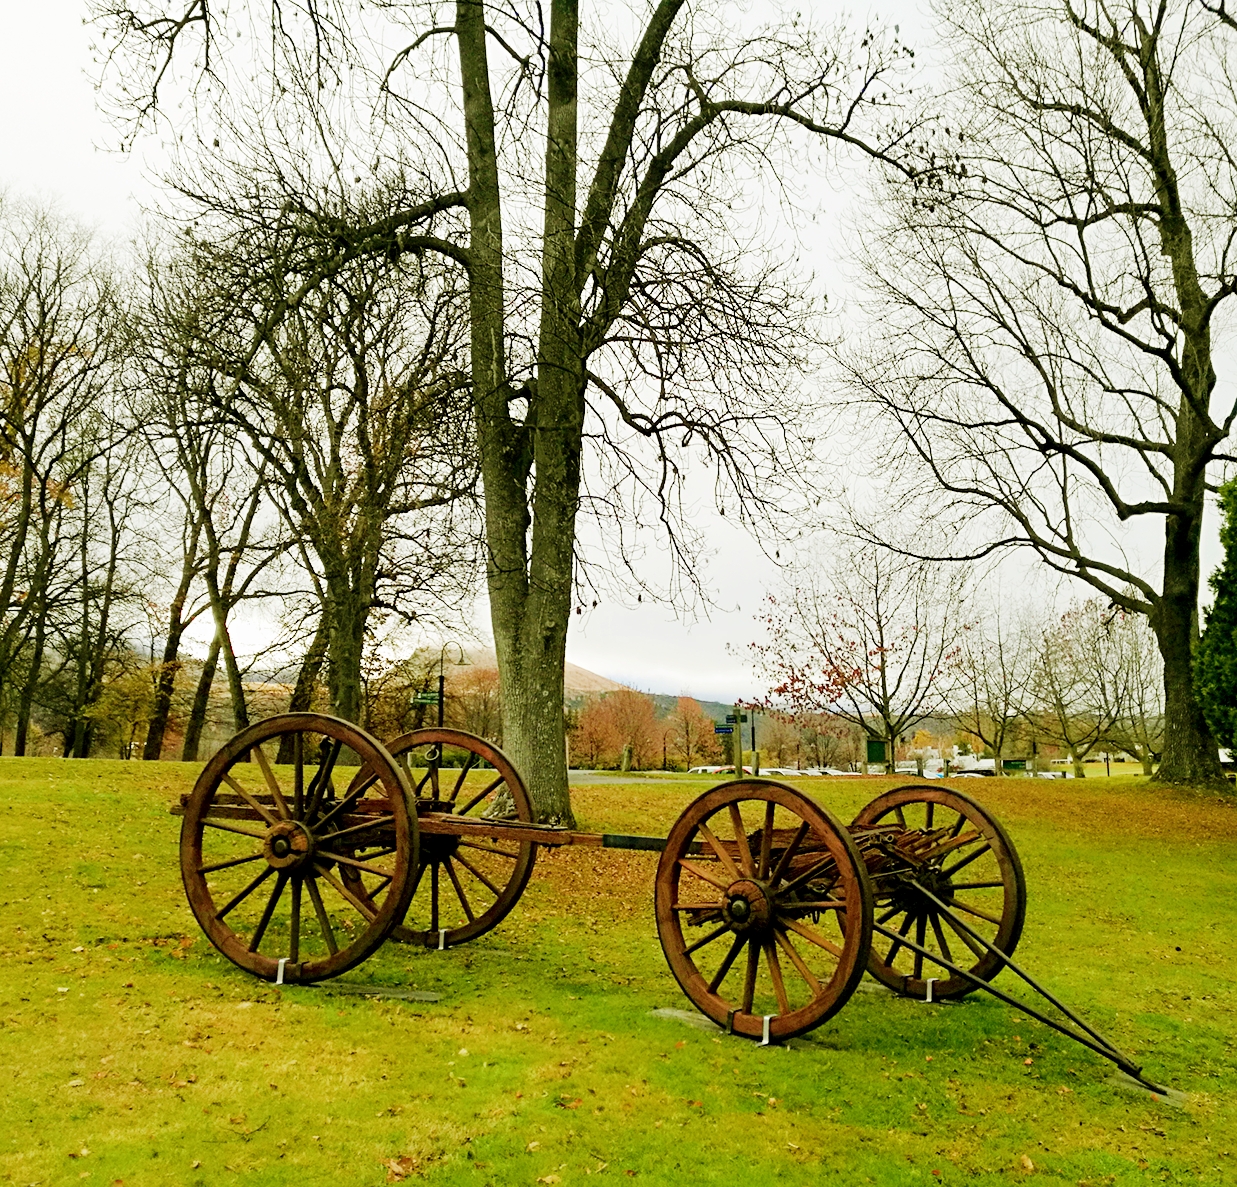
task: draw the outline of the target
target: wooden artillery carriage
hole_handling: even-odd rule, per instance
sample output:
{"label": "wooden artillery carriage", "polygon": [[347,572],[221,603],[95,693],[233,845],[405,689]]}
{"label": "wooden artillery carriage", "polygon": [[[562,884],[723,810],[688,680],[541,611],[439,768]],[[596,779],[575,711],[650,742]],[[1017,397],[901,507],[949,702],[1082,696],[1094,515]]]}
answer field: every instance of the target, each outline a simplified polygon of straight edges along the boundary
{"label": "wooden artillery carriage", "polygon": [[[659,937],[670,969],[693,1005],[729,1032],[769,1042],[797,1036],[826,1021],[847,1002],[865,971],[899,994],[932,1000],[958,998],[983,987],[1141,1078],[1141,1069],[1056,1000],[1012,961],[1025,918],[1026,885],[1016,850],[1000,824],[973,799],[943,785],[915,784],[879,794],[847,827],[801,791],[771,780],[743,778],[713,788],[688,805],[665,838],[588,833],[533,823],[530,799],[517,771],[498,749],[474,735],[443,728],[409,732],[385,746],[350,722],[309,713],[274,716],[239,733],[207,763],[193,790],[173,811],[182,814],[181,870],[191,908],[210,941],[237,966],[276,983],[309,983],[333,977],[359,964],[389,938],[445,950],[497,926],[521,898],[540,846],[582,845],[661,851],[654,894]],[[1068,1019],[1069,1026],[989,984],[1004,967],[1016,973]],[[265,749],[281,747],[294,761],[275,767]]]}

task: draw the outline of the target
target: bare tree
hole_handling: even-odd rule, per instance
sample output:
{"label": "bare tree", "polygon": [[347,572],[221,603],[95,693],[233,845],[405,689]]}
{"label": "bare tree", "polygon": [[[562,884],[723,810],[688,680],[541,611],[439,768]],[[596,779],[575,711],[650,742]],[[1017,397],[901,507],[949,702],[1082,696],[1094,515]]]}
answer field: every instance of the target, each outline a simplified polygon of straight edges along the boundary
{"label": "bare tree", "polygon": [[757,669],[769,681],[769,706],[796,715],[826,713],[859,726],[870,739],[885,741],[888,768],[892,772],[896,740],[923,720],[944,713],[948,704],[962,633],[962,592],[967,573],[961,566],[935,565],[876,550],[859,548],[830,558],[830,568],[810,583],[792,586],[784,595],[771,596],[763,619],[767,641],[751,644]]}
{"label": "bare tree", "polygon": [[[199,317],[193,346],[202,364],[218,372],[211,413],[247,439],[262,464],[271,494],[320,600],[332,712],[349,720],[360,720],[362,656],[374,611],[410,620],[444,618],[476,587],[475,523],[471,513],[477,470],[464,379],[458,360],[462,311],[460,295],[438,269],[368,257],[334,273],[295,303],[276,329],[263,331],[238,312],[225,284],[211,302],[225,310],[223,321]],[[260,297],[253,316],[259,324],[273,306],[290,304],[286,274],[272,274],[262,289],[247,281],[247,295]],[[210,245],[199,244],[193,272],[204,279],[245,269],[247,258],[223,259]]]}
{"label": "bare tree", "polygon": [[[1219,396],[1213,359],[1213,326],[1237,288],[1232,212],[1237,201],[1237,96],[1231,75],[1232,35],[1204,6],[1183,0],[1067,0],[1033,6],[1014,0],[951,0],[942,8],[953,92],[931,151],[936,172],[886,188],[864,250],[879,326],[867,346],[845,356],[852,397],[892,429],[891,456],[900,456],[904,514],[936,512],[987,552],[1027,547],[1052,568],[1087,582],[1108,602],[1149,619],[1163,659],[1166,733],[1158,777],[1166,783],[1220,785],[1217,751],[1193,692],[1193,651],[1198,638],[1199,550],[1205,496],[1217,466],[1232,458],[1230,438],[1237,406]],[[1163,543],[1158,563],[1130,559],[1136,540],[1121,525],[1155,525]]]}
{"label": "bare tree", "polygon": [[1110,612],[1108,628],[1116,654],[1119,677],[1116,683],[1123,695],[1103,743],[1125,752],[1140,762],[1146,775],[1150,776],[1163,751],[1165,732],[1163,664],[1156,638],[1145,617],[1120,610]]}
{"label": "bare tree", "polygon": [[1027,713],[1036,737],[1066,750],[1077,778],[1085,777],[1084,759],[1109,735],[1126,702],[1125,676],[1110,628],[1112,612],[1101,599],[1091,599],[1067,610],[1043,630],[1036,644]]}
{"label": "bare tree", "polygon": [[1023,616],[997,605],[961,632],[959,654],[950,702],[954,717],[964,730],[978,739],[994,755],[996,775],[1002,774],[1004,758],[1011,757],[1010,748],[1023,731],[1029,688],[1036,652],[1036,643]]}
{"label": "bare tree", "polygon": [[[561,693],[581,509],[628,507],[615,482],[651,497],[681,551],[687,538],[675,513],[689,446],[703,448],[725,483],[744,492],[746,513],[778,506],[777,486],[792,487],[801,475],[792,379],[804,361],[813,312],[802,300],[803,284],[739,231],[732,212],[736,186],[773,184],[792,167],[791,136],[842,143],[882,157],[897,152],[906,130],[889,118],[890,73],[905,51],[872,32],[853,39],[802,18],[759,29],[734,10],[662,0],[635,18],[631,45],[619,50],[603,27],[582,29],[579,0],[551,0],[547,29],[541,7],[458,0],[446,24],[418,4],[323,6],[308,1],[271,7],[274,79],[254,102],[268,113],[295,99],[313,108],[312,126],[329,123],[342,77],[357,94],[383,18],[403,27],[403,49],[373,72],[386,118],[367,150],[319,151],[328,166],[323,185],[287,184],[297,165],[281,158],[262,217],[297,227],[303,244],[332,243],[340,261],[361,253],[433,252],[468,272],[471,393],[484,488],[488,591],[502,684],[505,744],[528,779],[540,818],[570,822]],[[114,104],[138,125],[155,112],[183,57],[218,96],[257,64],[251,46],[236,47],[210,0],[176,8],[98,0]],[[377,221],[341,216],[340,181],[394,155],[419,184],[419,197]],[[595,492],[583,482],[594,464],[603,479]],[[211,127],[232,131],[211,107]]]}

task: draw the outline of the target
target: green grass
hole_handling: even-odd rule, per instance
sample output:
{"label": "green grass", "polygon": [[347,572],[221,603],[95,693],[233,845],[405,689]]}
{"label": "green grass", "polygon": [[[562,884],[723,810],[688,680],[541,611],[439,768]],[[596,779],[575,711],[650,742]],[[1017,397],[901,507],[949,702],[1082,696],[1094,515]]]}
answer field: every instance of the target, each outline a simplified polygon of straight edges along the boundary
{"label": "green grass", "polygon": [[[766,1049],[651,1013],[660,1007],[691,1010],[663,964],[650,908],[656,854],[579,850],[542,854],[523,902],[500,928],[470,945],[440,954],[391,945],[343,979],[352,987],[410,987],[442,994],[438,1003],[359,997],[331,986],[280,988],[254,981],[218,957],[197,931],[178,884],[177,822],[166,809],[196,772],[170,764],[0,759],[0,772],[0,1183],[375,1185],[403,1178],[437,1184],[574,1184],[605,1177],[668,1184],[998,1184],[1026,1178],[1051,1183],[1237,1183],[1233,1013],[1237,1007],[1237,809],[1213,797],[1148,791],[1141,778],[961,781],[1009,826],[1026,865],[1030,904],[1020,959],[1158,1077],[1187,1095],[1181,1110],[1114,1088],[1109,1065],[991,998],[929,1007],[865,989],[829,1024],[784,1048]],[[645,778],[574,790],[583,827],[660,833],[709,779]],[[805,781],[844,820],[891,779]]]}

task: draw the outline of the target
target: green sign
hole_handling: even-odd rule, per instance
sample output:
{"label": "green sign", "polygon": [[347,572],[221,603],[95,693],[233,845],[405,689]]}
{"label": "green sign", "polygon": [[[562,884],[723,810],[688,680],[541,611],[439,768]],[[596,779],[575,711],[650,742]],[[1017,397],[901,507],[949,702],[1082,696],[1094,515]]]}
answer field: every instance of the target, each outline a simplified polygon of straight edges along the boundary
{"label": "green sign", "polygon": [[883,763],[887,761],[887,740],[868,738],[866,744],[867,763]]}
{"label": "green sign", "polygon": [[439,700],[437,691],[422,691],[416,693],[413,698],[414,704],[437,705]]}
{"label": "green sign", "polygon": [[1027,759],[1023,758],[1021,759],[1009,759],[1003,760],[1003,768],[1007,770],[1027,770]]}

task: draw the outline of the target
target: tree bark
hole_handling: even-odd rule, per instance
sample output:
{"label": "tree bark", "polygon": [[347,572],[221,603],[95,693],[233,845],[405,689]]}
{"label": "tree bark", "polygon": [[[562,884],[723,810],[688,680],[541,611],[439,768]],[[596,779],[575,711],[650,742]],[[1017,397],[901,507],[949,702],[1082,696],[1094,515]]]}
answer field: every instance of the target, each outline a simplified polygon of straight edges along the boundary
{"label": "tree bark", "polygon": [[[324,610],[319,620],[319,624],[303,659],[288,707],[290,714],[311,710],[315,688],[325,659],[329,632],[329,618]],[[290,734],[282,737],[276,759],[278,764],[291,764],[294,760],[294,737]]]}
{"label": "tree bark", "polygon": [[218,662],[220,650],[220,635],[217,631],[212,641],[198,681],[187,725],[182,753],[182,762],[197,762],[201,738],[207,715],[210,694]]}
{"label": "tree bark", "polygon": [[[503,299],[502,214],[483,6],[475,0],[458,0],[456,18],[469,166],[470,341],[475,405],[485,499],[488,586],[503,705],[504,745],[526,780],[539,820],[574,826],[567,779],[562,691],[579,469],[578,408],[581,402],[578,311],[572,326],[571,309],[578,300],[573,272],[565,291],[543,286],[542,324],[536,382],[530,386],[526,424],[515,424],[508,403],[514,395],[506,373]],[[558,277],[573,254],[576,152],[575,135],[576,6],[572,0],[554,0],[551,11],[544,273]],[[526,489],[535,464],[536,480],[531,513]]]}
{"label": "tree bark", "polygon": [[171,602],[168,627],[151,718],[143,748],[143,760],[154,761],[160,759],[170,712],[176,677],[181,667],[178,660],[179,648],[186,625],[183,617],[185,605],[197,570],[196,559],[199,530],[194,530],[183,558],[181,578]]}

